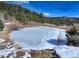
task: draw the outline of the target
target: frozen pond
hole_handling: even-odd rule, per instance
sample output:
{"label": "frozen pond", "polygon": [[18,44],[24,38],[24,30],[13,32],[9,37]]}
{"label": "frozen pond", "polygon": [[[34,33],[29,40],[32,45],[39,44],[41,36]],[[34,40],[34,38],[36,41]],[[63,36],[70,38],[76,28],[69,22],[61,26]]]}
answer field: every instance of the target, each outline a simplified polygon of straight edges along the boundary
{"label": "frozen pond", "polygon": [[61,43],[59,44],[64,45],[65,45],[67,40],[66,39],[66,35],[65,30],[56,28],[52,28],[43,26],[39,26],[37,27],[33,27],[25,28],[18,30],[14,31],[10,33],[11,37],[12,38],[21,43],[24,48],[29,49],[35,49],[33,50],[40,49],[51,49],[55,47],[56,47],[58,41],[58,37],[59,35],[61,39]]}

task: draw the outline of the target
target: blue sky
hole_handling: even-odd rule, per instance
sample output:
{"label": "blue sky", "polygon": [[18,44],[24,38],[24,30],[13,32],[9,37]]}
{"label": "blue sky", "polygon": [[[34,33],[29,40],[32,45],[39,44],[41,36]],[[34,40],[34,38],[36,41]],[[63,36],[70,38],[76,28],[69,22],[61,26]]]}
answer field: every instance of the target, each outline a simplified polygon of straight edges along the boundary
{"label": "blue sky", "polygon": [[60,17],[64,16],[71,17],[78,17],[79,19],[79,2],[77,1],[10,1],[12,2],[8,2],[8,3],[20,5],[25,8],[27,8],[31,10],[32,11],[38,12],[39,13],[43,13],[44,16],[49,17]]}

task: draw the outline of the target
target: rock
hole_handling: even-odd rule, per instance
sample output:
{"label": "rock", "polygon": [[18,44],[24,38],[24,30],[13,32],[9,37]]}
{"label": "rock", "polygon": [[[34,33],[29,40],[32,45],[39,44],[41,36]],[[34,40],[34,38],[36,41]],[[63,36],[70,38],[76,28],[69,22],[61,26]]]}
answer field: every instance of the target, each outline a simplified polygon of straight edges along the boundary
{"label": "rock", "polygon": [[3,43],[5,40],[1,38],[0,39],[0,43]]}
{"label": "rock", "polygon": [[14,55],[16,58],[30,58],[32,56],[28,53],[29,52],[22,49],[18,50],[17,50]]}
{"label": "rock", "polygon": [[42,50],[36,50],[38,51],[33,50],[32,52],[31,50],[31,56],[34,58],[48,58],[53,57],[52,53],[48,52],[50,51]]}
{"label": "rock", "polygon": [[17,49],[21,49],[22,47],[22,45],[20,43],[16,42],[14,42],[14,47]]}
{"label": "rock", "polygon": [[19,58],[25,55],[25,52],[23,51],[17,51],[16,54],[16,58]]}
{"label": "rock", "polygon": [[6,40],[3,40],[1,37],[0,40],[0,49],[3,49],[7,46],[2,43]]}
{"label": "rock", "polygon": [[5,49],[6,46],[2,44],[0,44],[0,50]]}

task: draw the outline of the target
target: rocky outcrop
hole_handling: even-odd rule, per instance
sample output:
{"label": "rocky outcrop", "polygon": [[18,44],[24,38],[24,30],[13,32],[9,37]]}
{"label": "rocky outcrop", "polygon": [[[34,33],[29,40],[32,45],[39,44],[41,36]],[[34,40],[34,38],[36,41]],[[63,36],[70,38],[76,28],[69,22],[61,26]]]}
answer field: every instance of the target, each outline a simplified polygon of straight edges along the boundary
{"label": "rocky outcrop", "polygon": [[24,50],[21,45],[17,42],[11,39],[12,40],[6,40],[3,38],[4,41],[2,41],[0,40],[1,41],[0,44],[0,58],[22,58],[20,57],[24,58],[27,57],[25,58],[30,58],[31,56],[28,51]]}
{"label": "rocky outcrop", "polygon": [[48,50],[44,49],[46,50],[32,50],[31,53],[32,58],[52,58],[56,57],[55,52],[53,49],[52,52],[49,48]]}

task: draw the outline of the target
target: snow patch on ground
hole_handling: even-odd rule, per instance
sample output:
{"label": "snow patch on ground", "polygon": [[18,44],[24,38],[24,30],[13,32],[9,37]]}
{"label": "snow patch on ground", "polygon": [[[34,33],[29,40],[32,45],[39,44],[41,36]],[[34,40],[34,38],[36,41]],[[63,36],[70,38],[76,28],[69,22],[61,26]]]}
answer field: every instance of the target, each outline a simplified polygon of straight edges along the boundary
{"label": "snow patch on ground", "polygon": [[79,58],[79,47],[68,46],[66,45],[60,45],[62,46],[58,46],[54,48],[56,51],[56,52],[60,57],[65,58],[74,58],[72,57],[77,58]]}

